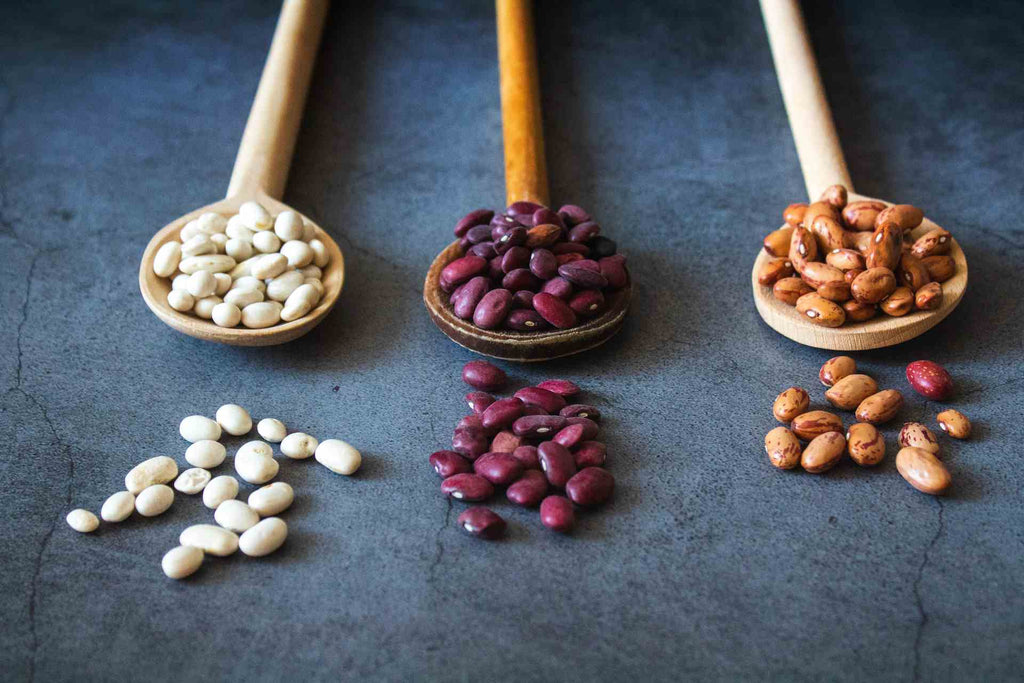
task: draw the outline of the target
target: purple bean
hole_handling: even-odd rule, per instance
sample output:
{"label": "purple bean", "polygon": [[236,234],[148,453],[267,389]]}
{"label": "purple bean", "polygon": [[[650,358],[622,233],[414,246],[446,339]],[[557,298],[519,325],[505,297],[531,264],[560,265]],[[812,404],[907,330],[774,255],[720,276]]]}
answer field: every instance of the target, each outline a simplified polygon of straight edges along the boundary
{"label": "purple bean", "polygon": [[590,250],[587,245],[583,244],[568,242],[561,242],[552,247],[552,251],[556,256],[571,253],[576,253],[586,257]]}
{"label": "purple bean", "polygon": [[519,224],[513,217],[503,214],[498,213],[491,219],[490,224],[493,227],[502,226],[511,227]]}
{"label": "purple bean", "polygon": [[487,275],[496,285],[499,285],[504,275],[501,269],[502,256],[495,256],[488,261]]}
{"label": "purple bean", "polygon": [[591,250],[590,254],[596,258],[608,257],[615,254],[617,249],[616,241],[600,235],[591,240],[588,244]]}
{"label": "purple bean", "polygon": [[506,486],[516,481],[524,472],[523,464],[509,453],[503,452],[488,452],[473,462],[473,469],[475,473],[483,477],[495,485]]}
{"label": "purple bean", "polygon": [[481,421],[485,430],[500,430],[512,426],[515,421],[522,416],[523,403],[520,399],[513,397],[500,399],[489,405],[481,415]]}
{"label": "purple bean", "polygon": [[493,258],[497,255],[492,241],[485,241],[473,245],[469,250],[470,254],[489,260]]}
{"label": "purple bean", "polygon": [[538,248],[533,250],[529,260],[529,268],[534,275],[543,280],[549,280],[557,276],[558,265],[556,257],[550,250],[543,248]]}
{"label": "purple bean", "polygon": [[455,227],[454,232],[456,237],[463,237],[469,230],[469,229],[478,225],[485,225],[489,223],[494,216],[494,211],[487,209],[477,209],[469,213],[459,220]]}
{"label": "purple bean", "polygon": [[535,310],[549,323],[556,328],[565,329],[573,327],[576,323],[576,315],[563,300],[547,292],[541,292],[536,295],[533,300]]}
{"label": "purple bean", "polygon": [[575,460],[571,453],[563,446],[552,441],[545,441],[538,446],[538,456],[543,470],[550,484],[559,488],[563,487],[576,472]]}
{"label": "purple bean", "polygon": [[530,250],[522,246],[515,246],[506,251],[502,258],[501,266],[503,272],[507,274],[517,269],[528,267],[531,255]]}
{"label": "purple bean", "polygon": [[582,441],[573,453],[577,468],[582,469],[588,467],[596,467],[603,466],[606,460],[607,454],[607,450],[605,444],[597,441]]}
{"label": "purple bean", "polygon": [[541,471],[537,447],[529,445],[522,445],[515,449],[512,454],[523,466],[525,470],[534,470]]}
{"label": "purple bean", "polygon": [[513,309],[527,309],[532,310],[533,308],[532,300],[535,293],[528,290],[521,290],[514,293],[513,298]]}
{"label": "purple bean", "polygon": [[600,266],[598,262],[588,258],[584,258],[576,261],[573,264],[579,267],[586,269],[596,273],[600,273]]}
{"label": "purple bean", "polygon": [[483,329],[494,329],[500,326],[504,321],[511,309],[512,293],[506,289],[498,289],[490,290],[482,297],[475,310],[473,316],[473,323]]}
{"label": "purple bean", "polygon": [[555,435],[552,440],[570,450],[579,443],[583,441],[583,437],[585,430],[584,426],[580,424],[572,424],[566,426]]}
{"label": "purple bean", "polygon": [[566,226],[561,216],[547,207],[536,210],[532,217],[532,222],[534,226],[548,224],[552,224],[564,229]]}
{"label": "purple bean", "polygon": [[550,294],[563,300],[568,300],[571,296],[573,292],[573,287],[568,281],[560,277],[556,277],[545,282],[541,290],[542,292]]}
{"label": "purple bean", "polygon": [[454,432],[452,440],[452,450],[470,460],[474,460],[481,455],[486,452],[489,445],[489,440],[483,430],[472,428],[457,428]]}
{"label": "purple bean", "polygon": [[476,506],[467,509],[460,514],[457,520],[459,526],[468,533],[476,537],[488,540],[494,540],[503,536],[506,530],[506,522],[496,513],[485,507]]}
{"label": "purple bean", "polygon": [[475,429],[483,432],[483,427],[479,415],[475,414],[469,414],[460,419],[460,420],[455,429]]}
{"label": "purple bean", "polygon": [[485,391],[493,391],[501,389],[507,383],[507,377],[504,371],[488,362],[481,360],[475,360],[466,363],[462,370],[462,380],[467,384],[477,389]]}
{"label": "purple bean", "polygon": [[507,214],[517,217],[522,216],[531,216],[540,209],[545,208],[541,205],[530,201],[517,201],[509,205],[506,210]]}
{"label": "purple bean", "polygon": [[531,404],[532,405],[524,405],[524,416],[549,416],[549,413],[539,406]]}
{"label": "purple bean", "polygon": [[540,510],[541,523],[546,527],[556,532],[565,533],[571,531],[575,523],[574,510],[571,501],[563,496],[553,495],[545,497],[541,503]]}
{"label": "purple bean", "polygon": [[517,435],[529,438],[550,438],[567,424],[565,417],[554,415],[528,415],[519,418],[513,424],[513,432]]}
{"label": "purple bean", "polygon": [[607,286],[608,282],[605,276],[599,272],[596,272],[588,266],[582,265],[579,261],[562,264],[558,269],[559,275],[567,280],[572,284],[581,288],[590,289],[600,289]]}
{"label": "purple bean", "polygon": [[[495,397],[488,393],[480,391],[466,393],[465,399],[471,409],[477,414],[481,413],[496,400]],[[482,421],[480,426],[482,427]]]}
{"label": "purple bean", "polygon": [[429,461],[436,473],[443,479],[458,474],[472,471],[472,466],[470,462],[454,451],[446,450],[442,450],[434,453],[430,456]]}
{"label": "purple bean", "polygon": [[467,237],[463,237],[459,239],[459,246],[460,250],[464,253],[468,251],[472,244]]}
{"label": "purple bean", "polygon": [[575,205],[567,204],[558,209],[557,214],[561,216],[567,225],[574,225],[590,221],[591,217],[585,210],[580,207]]}
{"label": "purple bean", "polygon": [[491,238],[493,242],[497,242],[511,230],[516,227],[520,227],[517,222],[509,225],[501,224],[492,226],[491,233]]}
{"label": "purple bean", "polygon": [[599,314],[604,310],[606,302],[604,296],[600,290],[593,289],[589,289],[578,292],[569,301],[569,306],[578,316],[586,318],[594,317]]}
{"label": "purple bean", "polygon": [[448,477],[442,481],[441,490],[443,494],[459,500],[474,502],[485,500],[493,495],[494,487],[488,480],[476,474],[470,473],[462,473]]}
{"label": "purple bean", "polygon": [[498,239],[495,242],[495,249],[498,254],[502,255],[512,247],[525,245],[528,236],[526,228],[522,227],[515,227],[510,229]]}
{"label": "purple bean", "polygon": [[494,437],[491,442],[489,452],[498,452],[511,453],[521,446],[523,439],[509,430],[500,430]]}
{"label": "purple bean", "polygon": [[486,241],[490,241],[491,237],[491,228],[487,225],[479,225],[470,229],[466,234],[466,236],[473,245],[478,244]]}
{"label": "purple bean", "polygon": [[600,420],[601,414],[599,410],[593,406],[585,404],[569,404],[559,410],[559,414],[568,418],[588,418],[596,422]]}
{"label": "purple bean", "polygon": [[571,381],[560,379],[553,379],[551,380],[546,380],[538,384],[537,387],[559,395],[564,398],[573,396],[580,392],[580,388]]}
{"label": "purple bean", "polygon": [[566,425],[572,425],[576,424],[584,426],[583,440],[591,440],[597,437],[600,430],[598,424],[589,418],[579,417],[566,417]]}
{"label": "purple bean", "polygon": [[458,317],[466,320],[471,319],[477,306],[490,287],[490,282],[486,276],[476,276],[463,285],[453,299],[453,313]]}
{"label": "purple bean", "polygon": [[625,267],[625,258],[619,254],[602,258],[599,261],[601,272],[604,276],[610,288],[615,289],[619,289],[626,286],[628,282],[628,274]]}
{"label": "purple bean", "polygon": [[537,387],[526,387],[515,392],[514,396],[526,404],[540,405],[547,413],[552,414],[559,412],[566,404],[565,398],[553,392]]}
{"label": "purple bean", "polygon": [[549,487],[547,480],[543,473],[534,469],[523,471],[522,476],[508,487],[506,494],[508,500],[520,506],[531,507],[538,505],[547,494]]}
{"label": "purple bean", "polygon": [[487,267],[487,261],[474,255],[467,255],[456,259],[445,266],[440,275],[440,286],[446,291],[451,291],[457,286],[482,273]]}
{"label": "purple bean", "polygon": [[595,237],[600,233],[600,225],[591,221],[578,224],[569,231],[569,241],[576,243],[586,243]]}
{"label": "purple bean", "polygon": [[610,499],[614,490],[614,477],[605,469],[598,467],[587,467],[575,474],[567,483],[565,487],[567,495],[574,503],[584,506],[600,505]]}
{"label": "purple bean", "polygon": [[518,309],[510,312],[505,322],[506,326],[510,329],[518,331],[539,331],[548,328],[549,324],[534,310],[530,309]]}
{"label": "purple bean", "polygon": [[511,291],[527,290],[534,291],[540,288],[541,283],[532,273],[528,268],[518,268],[505,275],[502,281],[502,287]]}

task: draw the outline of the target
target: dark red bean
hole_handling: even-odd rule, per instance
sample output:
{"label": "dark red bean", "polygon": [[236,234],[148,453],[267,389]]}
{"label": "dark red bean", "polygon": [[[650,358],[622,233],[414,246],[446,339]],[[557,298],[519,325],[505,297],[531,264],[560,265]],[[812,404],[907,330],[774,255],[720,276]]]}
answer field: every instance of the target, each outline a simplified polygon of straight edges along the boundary
{"label": "dark red bean", "polygon": [[508,452],[490,452],[483,455],[472,463],[475,472],[495,485],[504,486],[511,484],[521,476],[524,470],[522,463]]}
{"label": "dark red bean", "polygon": [[550,250],[543,248],[538,248],[533,250],[529,260],[529,268],[534,275],[543,280],[549,280],[557,276],[557,272],[558,266],[556,257]]}
{"label": "dark red bean", "polygon": [[475,429],[483,432],[483,427],[479,415],[475,414],[463,416],[455,428],[458,429]]}
{"label": "dark red bean", "polygon": [[464,530],[474,536],[488,540],[495,540],[504,535],[507,524],[498,514],[487,508],[478,506],[469,508],[461,513],[457,520],[459,526]]}
{"label": "dark red bean", "polygon": [[577,468],[582,469],[588,467],[600,467],[605,463],[607,456],[607,450],[605,444],[597,441],[582,441],[573,453]]}
{"label": "dark red bean", "polygon": [[577,320],[575,314],[563,300],[552,294],[545,292],[541,292],[534,297],[533,302],[535,310],[549,323],[556,328],[565,329],[575,326]]}
{"label": "dark red bean", "polygon": [[481,413],[497,399],[486,392],[478,391],[466,393],[465,399],[469,407],[477,414]]}
{"label": "dark red bean", "polygon": [[568,242],[562,242],[555,245],[551,250],[556,256],[571,253],[575,253],[584,257],[588,255],[590,250],[588,246],[583,244]]}
{"label": "dark red bean", "polygon": [[569,301],[569,305],[576,314],[585,318],[593,317],[600,314],[605,309],[605,298],[600,290],[593,289],[589,289],[576,293]]}
{"label": "dark red bean", "polygon": [[557,214],[563,218],[567,225],[574,225],[590,221],[591,217],[585,210],[580,207],[575,205],[567,204],[558,209]]}
{"label": "dark red bean", "polygon": [[457,428],[454,432],[452,440],[452,449],[456,452],[470,460],[474,460],[487,451],[490,442],[483,430],[474,428],[467,427],[465,428]]}
{"label": "dark red bean", "polygon": [[442,493],[455,499],[470,502],[475,502],[485,500],[493,495],[494,487],[488,480],[481,476],[473,473],[461,473],[449,477],[443,480],[441,486]]}
{"label": "dark red bean", "polygon": [[585,256],[578,253],[565,253],[556,255],[556,261],[560,268],[563,265],[577,261],[583,260]]}
{"label": "dark red bean", "polygon": [[564,397],[570,397],[580,392],[580,388],[571,381],[560,379],[553,379],[551,380],[546,380],[538,384],[537,387],[546,390]]}
{"label": "dark red bean", "polygon": [[576,266],[588,269],[596,273],[600,273],[600,267],[598,262],[588,258],[585,258],[575,262]]}
{"label": "dark red bean", "polygon": [[513,247],[526,245],[527,237],[527,231],[525,227],[518,226],[510,229],[498,239],[495,242],[495,250],[500,256]]}
{"label": "dark red bean", "polygon": [[545,441],[538,446],[538,456],[543,470],[550,484],[557,487],[563,487],[576,472],[575,460],[571,453],[563,446],[552,441]]}
{"label": "dark red bean", "polygon": [[571,531],[575,523],[575,513],[571,502],[567,497],[556,495],[546,496],[541,503],[540,508],[541,523],[546,527],[554,531],[564,533]]}
{"label": "dark red bean", "polygon": [[583,426],[584,428],[583,440],[590,440],[595,438],[598,434],[600,430],[598,424],[589,418],[579,417],[566,417],[566,425],[571,425],[578,424]]}
{"label": "dark red bean", "polygon": [[467,252],[472,245],[472,243],[466,237],[462,237],[459,241],[459,245],[460,249],[463,253]]}
{"label": "dark red bean", "polygon": [[463,237],[469,229],[478,225],[484,225],[488,224],[494,216],[494,211],[487,209],[477,209],[469,213],[458,221],[454,229],[454,233],[456,237]]}
{"label": "dark red bean", "polygon": [[522,437],[515,435],[511,430],[502,430],[497,433],[491,441],[490,452],[500,452],[511,453],[522,444]]}
{"label": "dark red bean", "polygon": [[615,241],[600,235],[591,240],[588,244],[590,248],[590,254],[595,258],[602,258],[616,254],[617,246]]}
{"label": "dark red bean", "polygon": [[510,248],[503,256],[501,264],[503,272],[507,274],[517,269],[528,267],[531,256],[530,250],[525,247],[519,246]]}
{"label": "dark red bean", "polygon": [[466,234],[466,236],[471,243],[475,245],[486,241],[490,241],[491,237],[491,228],[487,225],[479,225],[470,229]]}
{"label": "dark red bean", "polygon": [[607,286],[608,282],[606,278],[602,273],[594,271],[591,267],[578,263],[567,263],[560,266],[558,270],[559,275],[567,280],[575,286],[587,289],[600,289]]}
{"label": "dark red bean", "polygon": [[601,505],[611,498],[614,490],[614,477],[605,469],[598,467],[588,467],[581,470],[570,479],[565,487],[566,493],[571,501],[579,505],[586,506]]}
{"label": "dark red bean", "polygon": [[486,241],[473,245],[469,250],[470,254],[489,260],[494,258],[497,255],[492,241]]}
{"label": "dark red bean", "polygon": [[493,225],[491,231],[491,238],[493,242],[497,242],[511,230],[516,227],[522,227],[514,222],[511,224],[505,224]]}
{"label": "dark red bean", "polygon": [[522,416],[523,402],[518,398],[514,397],[497,400],[488,406],[481,415],[481,421],[485,430],[500,430],[512,426],[515,421]]}
{"label": "dark red bean", "polygon": [[628,284],[628,274],[625,268],[625,258],[617,254],[615,255],[602,258],[599,261],[601,272],[604,276],[610,288],[617,289],[624,287]]}
{"label": "dark red bean", "polygon": [[465,287],[465,283],[455,288],[451,293],[449,297],[449,303],[454,305],[460,296],[462,291]]}
{"label": "dark red bean", "polygon": [[559,410],[559,414],[567,418],[574,417],[588,418],[596,422],[600,420],[601,414],[599,410],[595,407],[587,404],[569,404]]}
{"label": "dark red bean", "polygon": [[546,207],[536,203],[528,201],[517,201],[509,205],[506,210],[507,214],[517,217],[522,216],[531,216],[539,210]]}
{"label": "dark red bean", "polygon": [[504,371],[488,362],[481,360],[475,360],[466,363],[462,370],[462,380],[467,384],[477,389],[485,391],[493,391],[501,389],[507,383],[507,377]]}
{"label": "dark red bean", "polygon": [[542,292],[550,294],[562,300],[568,300],[574,291],[572,285],[566,280],[560,277],[556,277],[545,282],[541,290]]}
{"label": "dark red bean", "polygon": [[591,221],[578,224],[569,231],[569,241],[575,243],[586,243],[595,237],[600,233],[600,225]]}
{"label": "dark red bean", "polygon": [[534,446],[524,445],[515,449],[511,454],[523,464],[524,469],[529,470],[534,470],[541,471],[538,453],[538,449]]}
{"label": "dark red bean", "polygon": [[531,404],[529,405],[524,405],[524,416],[550,416],[542,407],[535,405]]}
{"label": "dark red bean", "polygon": [[535,293],[528,290],[521,290],[514,293],[513,298],[513,309],[528,309],[532,310],[532,300]]}
{"label": "dark red bean", "polygon": [[499,226],[508,227],[514,226],[519,224],[514,217],[498,213],[491,219],[490,224],[493,227]]}
{"label": "dark red bean", "polygon": [[489,291],[482,297],[475,310],[473,316],[473,323],[483,329],[495,329],[503,323],[511,309],[512,299],[512,293],[506,289],[500,288]]}
{"label": "dark red bean", "polygon": [[584,426],[580,424],[572,424],[565,427],[561,430],[553,437],[553,441],[569,449],[575,447],[578,443],[582,442],[585,430]]}
{"label": "dark red bean", "polygon": [[488,261],[488,270],[487,275],[496,285],[500,283],[504,274],[501,268],[502,256],[495,256]]}
{"label": "dark red bean", "polygon": [[562,218],[555,212],[548,208],[545,207],[537,210],[532,217],[532,222],[534,226],[548,224],[552,224],[562,228],[566,227]]}
{"label": "dark red bean", "polygon": [[430,456],[429,461],[434,470],[440,477],[445,478],[458,474],[472,471],[472,466],[470,462],[454,451],[442,450],[434,453]]}
{"label": "dark red bean", "polygon": [[540,288],[541,283],[535,275],[527,268],[517,268],[506,274],[502,281],[502,288],[512,291],[526,290],[535,291]]}
{"label": "dark red bean", "polygon": [[520,331],[535,331],[542,330],[550,326],[535,310],[529,309],[518,309],[510,312],[508,317],[505,322],[506,326],[510,329]]}
{"label": "dark red bean", "polygon": [[456,259],[451,262],[441,271],[440,284],[443,289],[450,291],[460,284],[485,271],[487,267],[487,260],[470,254]]}
{"label": "dark red bean", "polygon": [[567,424],[565,417],[554,415],[529,415],[518,418],[513,424],[513,432],[517,435],[529,438],[550,438]]}
{"label": "dark red bean", "polygon": [[514,396],[520,400],[525,404],[530,404],[537,405],[543,408],[547,413],[552,414],[559,412],[566,404],[565,398],[553,392],[537,387],[526,387],[515,392]]}
{"label": "dark red bean", "polygon": [[471,319],[477,306],[490,287],[490,282],[486,276],[476,276],[460,287],[453,297],[453,314],[462,319]]}
{"label": "dark red bean", "polygon": [[543,473],[538,470],[531,469],[523,472],[522,476],[508,487],[506,495],[510,502],[526,507],[532,507],[538,505],[547,494],[549,487],[547,480]]}

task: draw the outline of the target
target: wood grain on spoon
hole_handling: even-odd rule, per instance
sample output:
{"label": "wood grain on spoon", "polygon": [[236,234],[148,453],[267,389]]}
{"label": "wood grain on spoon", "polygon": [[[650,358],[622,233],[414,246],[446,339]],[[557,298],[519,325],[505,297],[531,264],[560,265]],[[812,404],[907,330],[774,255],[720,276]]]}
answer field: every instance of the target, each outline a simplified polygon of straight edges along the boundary
{"label": "wood grain on spoon", "polygon": [[344,282],[345,267],[341,249],[324,230],[303,215],[304,220],[311,223],[330,254],[330,262],[323,270],[324,295],[313,310],[297,320],[261,329],[227,328],[189,314],[176,311],[166,303],[171,284],[170,279],[157,277],[153,272],[153,260],[159,247],[175,238],[187,222],[208,211],[231,216],[245,201],[258,201],[274,215],[292,208],[281,202],[298,133],[305,101],[329,3],[325,0],[285,0],[235,162],[226,198],[195,210],[171,222],[155,234],[147,246],[140,265],[139,286],[146,304],[164,322],[178,331],[201,339],[234,345],[261,346],[280,344],[301,336],[317,325],[336,303]]}
{"label": "wood grain on spoon", "polygon": [[[496,6],[507,203],[529,201],[546,206],[550,204],[544,145],[539,80],[532,13],[530,0],[497,0]],[[606,293],[606,312],[594,319],[570,329],[535,332],[485,330],[455,316],[449,303],[449,295],[439,287],[441,269],[464,253],[456,240],[437,256],[428,271],[424,285],[424,302],[433,321],[449,338],[466,348],[491,357],[517,361],[541,361],[582,352],[605,342],[622,327],[631,296],[631,283],[621,289]]]}

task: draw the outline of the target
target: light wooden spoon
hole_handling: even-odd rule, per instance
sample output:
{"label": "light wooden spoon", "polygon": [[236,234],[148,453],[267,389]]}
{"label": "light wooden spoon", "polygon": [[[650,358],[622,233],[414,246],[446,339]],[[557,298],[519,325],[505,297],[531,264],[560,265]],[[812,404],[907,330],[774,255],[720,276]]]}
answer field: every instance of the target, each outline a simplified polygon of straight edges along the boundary
{"label": "light wooden spoon", "polygon": [[[778,78],[810,201],[815,201],[828,185],[843,184],[850,190],[849,202],[875,199],[854,193],[810,42],[797,0],[761,0],[761,6]],[[828,328],[817,325],[798,313],[795,308],[775,299],[770,288],[757,283],[758,269],[770,257],[762,248],[755,262],[752,274],[753,295],[757,310],[768,325],[785,336],[804,345],[831,350],[861,350],[891,346],[916,337],[933,327],[950,314],[962,299],[967,285],[968,269],[963,251],[954,239],[949,254],[956,262],[956,274],[942,284],[943,300],[940,307],[931,311],[916,311],[901,317],[890,317],[881,313],[873,319],[859,323],[848,323],[838,328]],[[926,218],[911,235],[915,238],[939,226]]]}
{"label": "light wooden spoon", "polygon": [[302,113],[328,7],[328,0],[285,0],[235,162],[226,198],[191,212],[171,222],[154,235],[143,254],[139,272],[139,286],[146,304],[161,320],[178,331],[200,339],[242,346],[264,346],[284,343],[305,334],[319,323],[336,303],[343,284],[345,270],[342,252],[332,238],[322,229],[303,215],[304,220],[314,224],[317,238],[323,242],[331,256],[323,274],[324,294],[317,306],[304,317],[263,329],[227,328],[170,307],[166,300],[172,284],[169,279],[156,276],[153,270],[153,259],[162,244],[177,238],[180,230],[187,222],[209,211],[231,216],[246,201],[258,201],[273,215],[292,208],[281,202],[300,124]]}
{"label": "light wooden spoon", "polygon": [[[538,68],[530,0],[497,0],[496,5],[507,202],[529,201],[548,206],[549,195],[543,136]],[[606,294],[607,310],[598,317],[572,329],[535,332],[485,330],[455,316],[448,300],[450,296],[439,287],[439,274],[447,264],[464,254],[456,240],[435,258],[426,276],[423,298],[431,318],[441,331],[458,344],[484,355],[507,360],[527,362],[546,360],[581,352],[604,343],[622,327],[631,296],[631,283],[621,289]]]}

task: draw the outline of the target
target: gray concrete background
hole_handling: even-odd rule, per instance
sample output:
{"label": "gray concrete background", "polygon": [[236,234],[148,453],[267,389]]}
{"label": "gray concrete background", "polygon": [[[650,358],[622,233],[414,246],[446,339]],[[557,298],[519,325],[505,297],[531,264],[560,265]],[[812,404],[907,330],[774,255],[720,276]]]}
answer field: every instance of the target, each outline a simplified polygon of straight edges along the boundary
{"label": "gray concrete background", "polygon": [[[1022,528],[1022,301],[1017,287],[1024,236],[1020,225],[1024,18],[1018,3],[814,3],[806,9],[853,176],[862,193],[915,203],[961,239],[972,269],[968,295],[953,316],[917,341],[856,357],[883,385],[906,389],[901,370],[910,359],[931,358],[947,364],[960,386],[955,405],[975,419],[976,439],[943,444],[956,489],[941,501],[913,492],[894,470],[895,427],[887,431],[890,457],[874,472],[844,464],[823,477],[773,471],[761,450],[775,393],[798,382],[823,401],[815,372],[830,353],[796,346],[761,324],[749,297],[749,269],[760,239],[804,189],[756,2],[543,3],[538,17],[552,196],[587,206],[629,255],[637,287],[628,327],[603,349],[545,365],[508,368],[518,385],[558,375],[578,381],[604,411],[617,498],[567,538],[547,533],[534,512],[498,506],[511,522],[508,541],[484,544],[461,533],[426,461],[464,412],[459,367],[472,356],[434,330],[420,302],[421,277],[458,216],[504,198],[492,7],[468,2],[337,6],[330,16],[285,199],[328,228],[347,254],[348,280],[338,309],[309,337],[276,349],[237,349],[208,345],[170,331],[148,312],[136,288],[137,261],[151,233],[178,215],[222,196],[276,17],[276,3],[20,3],[7,7],[0,33],[0,345],[3,530],[0,534],[0,671],[11,680],[361,680],[619,680],[624,679],[989,680],[1019,678],[1024,664]],[[78,536],[62,520],[70,507],[98,508],[135,462],[158,453],[184,458],[177,421],[232,400],[320,437],[343,437],[364,450],[365,466],[350,480],[310,462],[283,462],[280,478],[297,487],[287,546],[272,558],[212,560],[187,583],[167,581],[158,563],[184,526],[212,518],[197,499],[179,500],[168,514]],[[930,420],[939,407],[910,394],[901,418]]]}

